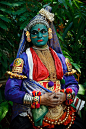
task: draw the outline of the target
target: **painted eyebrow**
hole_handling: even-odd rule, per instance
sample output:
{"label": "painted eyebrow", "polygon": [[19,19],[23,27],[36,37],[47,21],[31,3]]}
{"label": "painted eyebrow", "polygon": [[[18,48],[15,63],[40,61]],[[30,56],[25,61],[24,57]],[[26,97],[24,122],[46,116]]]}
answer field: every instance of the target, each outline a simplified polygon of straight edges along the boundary
{"label": "painted eyebrow", "polygon": [[33,30],[30,32],[39,32],[37,30]]}
{"label": "painted eyebrow", "polygon": [[[45,28],[41,29],[39,30],[41,31],[43,30],[47,31],[47,29],[43,29]],[[33,29],[35,30],[30,31],[33,32],[35,31],[38,32],[38,30]]]}
{"label": "painted eyebrow", "polygon": [[47,31],[47,29],[46,29],[42,29],[39,31],[44,31],[42,30]]}
{"label": "painted eyebrow", "polygon": [[35,32],[38,33],[38,31],[37,30],[33,30],[29,33],[34,34]]}

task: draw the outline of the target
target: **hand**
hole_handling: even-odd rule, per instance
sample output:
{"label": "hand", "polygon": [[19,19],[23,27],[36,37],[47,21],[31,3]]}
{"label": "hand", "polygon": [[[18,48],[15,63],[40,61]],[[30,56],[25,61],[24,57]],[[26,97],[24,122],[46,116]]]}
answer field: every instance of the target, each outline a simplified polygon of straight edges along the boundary
{"label": "hand", "polygon": [[54,98],[56,94],[57,93],[53,92],[51,93],[46,93],[41,96],[41,104],[44,105],[52,107],[55,107],[57,105],[58,99],[56,98]]}
{"label": "hand", "polygon": [[66,99],[66,94],[61,92],[57,92],[55,95],[55,96],[57,99],[57,101],[58,105],[62,104]]}

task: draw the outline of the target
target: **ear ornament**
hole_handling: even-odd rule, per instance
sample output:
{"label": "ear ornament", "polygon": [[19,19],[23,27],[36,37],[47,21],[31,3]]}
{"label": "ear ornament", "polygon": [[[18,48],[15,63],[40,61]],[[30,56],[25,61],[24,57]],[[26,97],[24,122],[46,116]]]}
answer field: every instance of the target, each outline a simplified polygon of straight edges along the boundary
{"label": "ear ornament", "polygon": [[48,30],[48,38],[51,39],[52,39],[52,29],[50,27]]}
{"label": "ear ornament", "polygon": [[27,41],[30,42],[31,42],[30,36],[30,32],[28,31],[26,31]]}

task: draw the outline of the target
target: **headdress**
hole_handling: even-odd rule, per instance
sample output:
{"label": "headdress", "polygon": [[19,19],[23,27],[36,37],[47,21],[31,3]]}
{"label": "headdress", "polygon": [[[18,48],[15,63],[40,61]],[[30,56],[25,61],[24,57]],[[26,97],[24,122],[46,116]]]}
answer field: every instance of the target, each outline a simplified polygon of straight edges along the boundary
{"label": "headdress", "polygon": [[19,47],[17,54],[17,58],[18,57],[24,52],[26,43],[26,35],[25,34],[28,29],[30,32],[31,27],[39,23],[40,23],[44,24],[48,29],[50,27],[52,30],[52,36],[53,34],[52,39],[51,38],[47,44],[50,46],[48,47],[50,47],[56,51],[58,53],[62,53],[61,49],[57,36],[53,23],[54,19],[54,15],[55,14],[51,13],[52,8],[49,6],[45,7],[45,10],[43,7],[39,12],[39,14],[34,17],[25,28],[23,31],[22,37],[20,42]]}
{"label": "headdress", "polygon": [[46,18],[42,17],[39,13],[39,15],[36,15],[30,22],[27,26],[27,30],[29,30],[35,25],[40,23],[43,24],[48,28],[49,28],[49,24],[48,23],[45,19]]}

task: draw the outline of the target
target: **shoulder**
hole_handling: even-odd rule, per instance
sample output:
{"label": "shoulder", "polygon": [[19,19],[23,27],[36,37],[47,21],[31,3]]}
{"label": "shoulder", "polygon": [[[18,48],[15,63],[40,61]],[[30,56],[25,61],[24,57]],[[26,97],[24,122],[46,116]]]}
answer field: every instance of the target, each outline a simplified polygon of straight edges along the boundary
{"label": "shoulder", "polygon": [[19,63],[22,65],[26,63],[27,58],[27,54],[24,52],[19,56],[21,57],[16,57],[12,63],[11,63],[10,67],[12,68],[13,65],[17,66],[18,64],[19,66]]}
{"label": "shoulder", "polygon": [[63,54],[57,53],[57,54],[59,58],[62,62],[65,62],[65,58]]}
{"label": "shoulder", "polygon": [[65,59],[66,59],[63,54],[57,53],[56,53],[60,60],[62,64],[62,65],[66,65]]}

